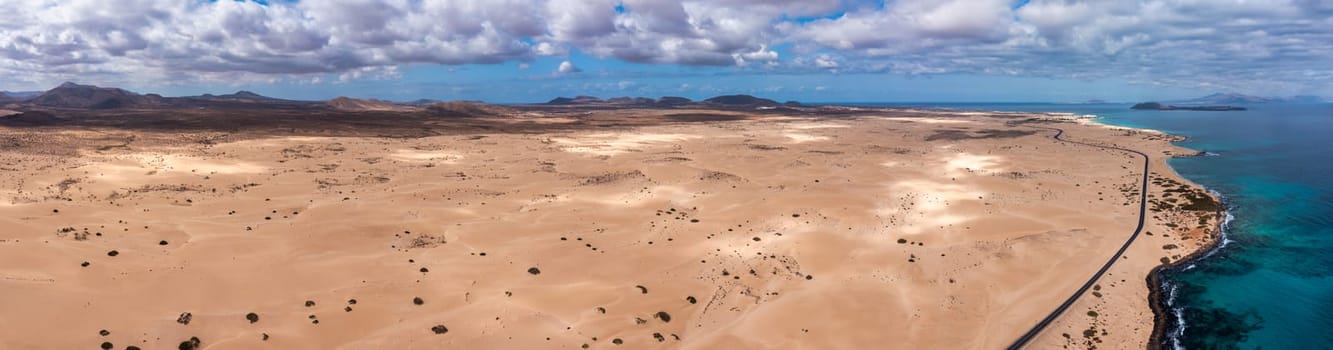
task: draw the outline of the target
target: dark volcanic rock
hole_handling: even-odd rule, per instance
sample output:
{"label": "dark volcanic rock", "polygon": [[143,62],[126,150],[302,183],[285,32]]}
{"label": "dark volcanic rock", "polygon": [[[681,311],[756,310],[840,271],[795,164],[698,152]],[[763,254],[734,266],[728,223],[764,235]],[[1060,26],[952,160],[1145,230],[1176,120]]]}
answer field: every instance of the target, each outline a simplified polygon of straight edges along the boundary
{"label": "dark volcanic rock", "polygon": [[194,350],[199,349],[202,343],[198,337],[192,337],[188,340],[184,341],[179,344],[178,349],[181,350]]}
{"label": "dark volcanic rock", "polygon": [[191,321],[192,319],[192,315],[190,312],[186,312],[178,316],[177,322],[184,325],[188,325]]}
{"label": "dark volcanic rock", "polygon": [[533,275],[538,275],[542,272],[536,267],[532,267],[528,269],[527,272]]}
{"label": "dark volcanic rock", "polygon": [[448,328],[443,325],[436,325],[431,328],[431,331],[436,334],[444,334],[448,332]]}
{"label": "dark volcanic rock", "polygon": [[259,318],[259,317],[256,313],[250,312],[252,313],[248,313],[245,317],[251,324],[258,322]]}

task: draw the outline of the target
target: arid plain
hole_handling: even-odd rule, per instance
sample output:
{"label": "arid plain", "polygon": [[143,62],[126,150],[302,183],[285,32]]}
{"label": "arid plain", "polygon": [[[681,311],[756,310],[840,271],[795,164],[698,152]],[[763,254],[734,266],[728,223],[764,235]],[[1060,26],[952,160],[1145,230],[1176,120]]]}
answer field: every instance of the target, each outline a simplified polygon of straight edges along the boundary
{"label": "arid plain", "polygon": [[550,108],[516,110],[482,118],[395,119],[394,111],[340,119],[337,128],[314,123],[252,128],[181,123],[119,125],[111,119],[69,125],[41,120],[10,122],[0,130],[0,348],[94,348],[105,342],[115,347],[172,348],[195,337],[207,349],[672,348],[738,348],[985,349],[1005,347],[1056,307],[1110,258],[1136,227],[1141,159],[1131,154],[1057,141],[1049,128],[1062,128],[1066,139],[1138,149],[1151,157],[1150,215],[1145,233],[1096,286],[1038,338],[1033,348],[1144,348],[1154,327],[1146,274],[1209,243],[1217,220],[1213,211],[1183,209],[1210,197],[1169,170],[1164,159],[1194,152],[1172,146],[1168,134],[1103,126],[1075,116],[824,107],[761,111],[670,108]]}

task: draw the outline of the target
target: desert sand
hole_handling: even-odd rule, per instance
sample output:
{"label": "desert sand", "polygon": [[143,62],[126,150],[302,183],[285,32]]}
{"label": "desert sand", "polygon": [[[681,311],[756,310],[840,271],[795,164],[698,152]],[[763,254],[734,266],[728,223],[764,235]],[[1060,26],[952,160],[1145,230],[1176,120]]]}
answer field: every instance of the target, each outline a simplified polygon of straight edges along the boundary
{"label": "desert sand", "polygon": [[96,127],[0,127],[0,343],[0,348],[15,349],[172,348],[193,338],[205,349],[718,348],[991,349],[1005,347],[1068,297],[1121,246],[1136,225],[1140,159],[1129,154],[1060,142],[1035,125],[1065,129],[1066,138],[1138,149],[1152,156],[1151,214],[1146,232],[1103,280],[1033,344],[1033,348],[1144,348],[1153,325],[1145,277],[1150,269],[1208,244],[1215,218],[1208,211],[1183,209],[1180,197],[1202,192],[1171,171],[1164,159],[1193,152],[1170,145],[1171,135],[1090,124],[1078,116],[841,109],[837,114],[648,109],[536,112],[464,122],[468,128],[429,124],[449,132],[378,136],[318,132]]}

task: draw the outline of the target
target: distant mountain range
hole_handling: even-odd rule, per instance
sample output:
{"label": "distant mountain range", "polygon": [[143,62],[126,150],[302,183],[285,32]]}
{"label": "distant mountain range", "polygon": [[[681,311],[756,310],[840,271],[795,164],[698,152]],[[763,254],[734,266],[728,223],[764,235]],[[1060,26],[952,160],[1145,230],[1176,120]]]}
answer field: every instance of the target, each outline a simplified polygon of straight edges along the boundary
{"label": "distant mountain range", "polygon": [[360,99],[345,97],[337,97],[324,103],[330,108],[341,111],[360,112],[427,112],[438,116],[461,117],[475,117],[500,116],[517,114],[517,111],[506,107],[491,105],[479,102],[463,101],[442,102],[436,101],[421,100],[404,103],[398,103],[375,99]]}
{"label": "distant mountain range", "polygon": [[187,99],[193,99],[215,101],[251,102],[249,103],[272,102],[281,101],[292,102],[296,101],[274,98],[260,95],[249,91],[242,90],[232,94],[218,95],[206,94],[195,96],[186,96],[180,98]]}
{"label": "distant mountain range", "polygon": [[[230,94],[217,95],[207,94],[193,96],[167,97],[156,94],[142,94],[114,87],[101,87],[67,82],[45,92],[0,92],[0,106],[12,109],[92,109],[96,110],[119,109],[196,108],[279,108],[322,109],[357,112],[428,112],[443,116],[474,115],[505,115],[516,111],[510,108],[471,101],[446,102],[424,99],[402,103],[382,100],[340,97],[325,101],[299,101],[274,98],[243,90]],[[620,97],[605,99],[590,96],[564,97],[556,98],[544,104],[548,106],[673,108],[687,108],[693,106],[714,108],[769,109],[800,106],[798,102],[779,103],[773,100],[746,95],[719,96],[696,102],[688,98],[669,96],[654,99],[642,97]]]}
{"label": "distant mountain range", "polygon": [[667,96],[655,99],[642,97],[620,97],[605,99],[590,96],[560,97],[550,100],[546,105],[567,106],[616,106],[623,107],[627,106],[648,107],[678,107],[696,105],[704,105],[716,107],[763,108],[775,108],[781,106],[800,106],[799,102],[791,101],[784,103],[780,103],[773,100],[746,95],[725,95],[706,99],[700,102],[696,102],[688,98],[683,97]]}
{"label": "distant mountain range", "polygon": [[131,108],[162,105],[162,96],[153,94],[143,95],[117,88],[105,88],[88,85],[83,85],[67,82],[24,102],[34,105],[47,107],[93,109]]}
{"label": "distant mountain range", "polygon": [[238,106],[252,105],[311,106],[320,103],[311,101],[295,101],[269,97],[246,91],[240,91],[230,94],[219,95],[205,94],[196,96],[166,97],[156,94],[141,94],[119,88],[103,87],[66,82],[50,90],[40,92],[0,93],[0,103],[25,105],[35,107],[81,109],[128,109]]}
{"label": "distant mountain range", "polygon": [[567,106],[656,106],[666,107],[691,104],[693,101],[687,98],[679,97],[664,97],[656,99],[641,97],[617,97],[604,100],[600,98],[589,96],[577,96],[572,98],[566,97],[558,97],[547,102],[546,105]]}
{"label": "distant mountain range", "polygon": [[1131,107],[1131,109],[1140,110],[1155,110],[1170,111],[1174,110],[1189,111],[1244,111],[1248,108],[1235,106],[1221,105],[1185,105],[1181,106],[1164,104],[1155,102],[1146,102],[1144,103],[1138,103]]}
{"label": "distant mountain range", "polygon": [[30,99],[39,95],[43,93],[43,91],[0,91],[0,102],[9,101],[22,101]]}
{"label": "distant mountain range", "polygon": [[1305,95],[1285,97],[1270,97],[1256,96],[1232,93],[1214,93],[1214,94],[1192,99],[1169,101],[1161,101],[1165,104],[1180,105],[1224,105],[1282,103],[1319,103],[1326,102],[1323,98],[1316,96],[1309,96]]}

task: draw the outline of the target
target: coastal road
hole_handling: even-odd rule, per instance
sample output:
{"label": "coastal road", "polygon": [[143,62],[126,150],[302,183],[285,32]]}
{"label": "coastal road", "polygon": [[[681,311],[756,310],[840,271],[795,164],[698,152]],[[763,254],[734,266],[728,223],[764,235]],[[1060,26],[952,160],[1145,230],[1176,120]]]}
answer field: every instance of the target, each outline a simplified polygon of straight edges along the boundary
{"label": "coastal road", "polygon": [[1146,205],[1146,198],[1148,186],[1149,166],[1149,159],[1148,155],[1139,151],[1113,146],[1107,146],[1068,140],[1062,138],[1064,130],[1058,128],[1027,125],[1030,127],[1055,131],[1053,138],[1059,141],[1105,149],[1121,151],[1138,155],[1143,158],[1143,170],[1139,214],[1137,226],[1134,231],[1114,255],[1072,295],[1043,319],[1010,345],[1007,349],[1014,350],[1021,349],[1034,339],[1047,327],[1069,308],[1109,270],[1112,266],[1125,252],[1140,234],[1145,225]]}

